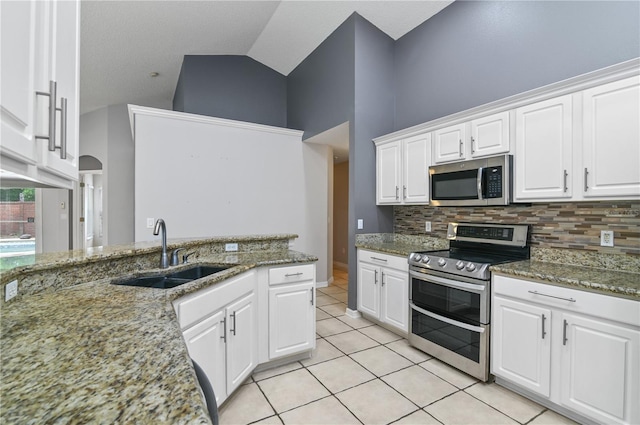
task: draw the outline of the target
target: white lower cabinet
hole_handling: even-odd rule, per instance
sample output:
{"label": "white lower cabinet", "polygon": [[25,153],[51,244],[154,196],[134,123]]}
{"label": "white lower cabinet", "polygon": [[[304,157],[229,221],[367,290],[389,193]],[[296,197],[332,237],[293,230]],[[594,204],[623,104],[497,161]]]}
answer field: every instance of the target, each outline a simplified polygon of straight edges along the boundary
{"label": "white lower cabinet", "polygon": [[272,360],[292,354],[315,349],[315,269],[314,265],[299,266],[283,267],[270,269],[269,278],[269,359]]}
{"label": "white lower cabinet", "polygon": [[[228,281],[183,297],[174,303],[190,357],[204,370],[213,388],[219,405],[250,375],[257,365],[258,353],[258,321],[255,271],[250,271]],[[198,319],[189,314],[200,307],[204,308]],[[185,328],[182,323],[191,323],[193,318],[196,324]]]}
{"label": "white lower cabinet", "polygon": [[399,257],[366,250],[358,250],[357,284],[358,288],[358,310],[374,319],[391,326],[405,333],[408,332],[409,302],[408,275],[408,263],[406,257]]}
{"label": "white lower cabinet", "polygon": [[617,424],[640,424],[640,302],[631,300],[501,276],[493,275],[491,371],[496,377],[523,390],[524,395],[531,394],[596,423]]}
{"label": "white lower cabinet", "polygon": [[203,369],[215,392],[217,405],[221,405],[253,372],[260,363],[295,355],[303,355],[315,348],[315,264],[293,265],[252,270],[180,298],[173,303],[190,357]]}

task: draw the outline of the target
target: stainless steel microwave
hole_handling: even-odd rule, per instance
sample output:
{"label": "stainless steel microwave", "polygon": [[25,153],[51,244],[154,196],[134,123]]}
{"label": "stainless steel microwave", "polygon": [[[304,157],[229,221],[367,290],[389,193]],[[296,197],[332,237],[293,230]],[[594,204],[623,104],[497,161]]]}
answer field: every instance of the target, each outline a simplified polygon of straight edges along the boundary
{"label": "stainless steel microwave", "polygon": [[511,202],[512,188],[512,155],[501,155],[491,157],[433,166],[429,167],[430,201],[430,206],[478,206],[507,205]]}

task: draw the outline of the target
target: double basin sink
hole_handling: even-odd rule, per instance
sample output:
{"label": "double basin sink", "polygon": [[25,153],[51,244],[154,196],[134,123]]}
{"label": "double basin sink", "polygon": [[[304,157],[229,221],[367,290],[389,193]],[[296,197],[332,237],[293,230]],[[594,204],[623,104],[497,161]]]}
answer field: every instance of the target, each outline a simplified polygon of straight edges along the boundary
{"label": "double basin sink", "polygon": [[143,287],[167,289],[175,287],[225,270],[234,266],[207,266],[201,265],[166,274],[149,276],[142,276],[120,281],[115,281],[112,283],[119,285]]}

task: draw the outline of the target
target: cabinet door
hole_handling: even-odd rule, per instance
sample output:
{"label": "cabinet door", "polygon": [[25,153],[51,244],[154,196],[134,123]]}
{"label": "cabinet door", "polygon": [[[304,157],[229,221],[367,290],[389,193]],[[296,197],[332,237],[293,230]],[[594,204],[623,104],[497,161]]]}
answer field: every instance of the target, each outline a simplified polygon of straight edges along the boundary
{"label": "cabinet door", "polygon": [[269,289],[269,358],[272,360],[279,357],[313,349],[315,344],[315,289],[312,280],[304,283],[273,287]]}
{"label": "cabinet door", "polygon": [[376,171],[377,179],[376,183],[377,193],[377,204],[396,204],[400,203],[401,177],[401,141],[381,145],[376,148]]}
{"label": "cabinet door", "polygon": [[227,307],[227,387],[227,394],[230,394],[250,375],[257,365],[258,352],[257,343],[258,339],[257,328],[257,316],[256,297],[254,292],[252,292],[243,298]]}
{"label": "cabinet door", "polygon": [[[34,138],[34,105],[35,97],[34,78],[36,55],[36,40],[39,29],[37,23],[38,1],[1,1],[0,6],[0,55],[2,66],[2,77],[0,81],[1,98],[0,102],[1,116],[0,153],[15,158],[24,163],[35,164],[36,160],[36,142]],[[7,168],[3,163],[3,169]]]}
{"label": "cabinet door", "polygon": [[227,397],[226,386],[225,357],[225,311],[219,311],[205,320],[182,332],[184,337],[189,355],[204,371],[212,386],[216,396],[216,401],[219,406]]}
{"label": "cabinet door", "polygon": [[402,195],[404,203],[428,204],[429,200],[429,179],[428,168],[430,164],[430,149],[431,133],[416,136],[403,141],[403,182]]}
{"label": "cabinet door", "polygon": [[404,332],[408,332],[409,301],[408,278],[408,273],[397,271],[391,269],[381,268],[381,310],[381,315],[380,319]]}
{"label": "cabinet door", "polygon": [[583,92],[583,159],[584,197],[640,197],[640,76],[623,80],[593,88]]}
{"label": "cabinet door", "polygon": [[564,332],[563,339],[557,341],[562,344],[561,365],[561,403],[571,409],[586,415],[600,423],[615,424],[636,424],[640,422],[640,391],[640,334],[639,330],[564,312],[561,316]]}
{"label": "cabinet door", "polygon": [[436,163],[455,161],[464,159],[466,150],[465,148],[466,140],[466,123],[456,125],[444,128],[435,131],[434,133],[433,161]]}
{"label": "cabinet door", "polygon": [[572,95],[567,95],[516,109],[515,187],[515,199],[520,200],[570,198],[572,194],[571,183],[574,179],[572,167]]}
{"label": "cabinet door", "polygon": [[378,280],[380,272],[380,268],[363,262],[358,262],[358,311],[369,314],[375,318],[379,318],[380,304],[380,292],[378,286]]}
{"label": "cabinet door", "polygon": [[[53,1],[47,3],[48,30],[45,45],[49,53],[48,58],[49,62],[46,67],[49,74],[38,79],[41,85],[46,86],[49,80],[57,81],[57,108],[65,109],[65,114],[58,112],[56,116],[56,131],[55,140],[56,148],[53,152],[49,150],[46,141],[41,142],[41,148],[40,166],[50,172],[74,180],[78,180],[78,87],[79,75],[78,71],[79,61],[79,1]],[[46,116],[47,111],[39,111],[38,116]]]}
{"label": "cabinet door", "polygon": [[508,111],[473,120],[470,124],[471,130],[471,157],[479,157],[509,152],[510,147],[509,130],[509,113]]}
{"label": "cabinet door", "polygon": [[508,380],[545,397],[549,397],[550,393],[551,329],[551,310],[512,300],[494,296],[492,307],[491,364],[491,373]]}

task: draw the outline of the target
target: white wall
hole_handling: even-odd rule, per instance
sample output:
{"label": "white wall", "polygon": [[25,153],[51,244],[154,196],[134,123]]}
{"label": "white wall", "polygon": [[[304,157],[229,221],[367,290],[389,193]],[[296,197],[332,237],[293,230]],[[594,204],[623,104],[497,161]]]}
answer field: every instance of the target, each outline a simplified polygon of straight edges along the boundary
{"label": "white wall", "polygon": [[147,218],[163,218],[167,225],[168,238],[285,233],[299,234],[293,249],[319,256],[318,279],[320,283],[327,280],[327,211],[330,150],[325,146],[315,146],[301,143],[302,132],[291,130],[155,109],[130,106],[135,134],[135,242],[158,239],[146,225]]}
{"label": "white wall", "polygon": [[36,189],[36,219],[41,221],[41,229],[38,228],[36,242],[37,246],[36,251],[45,253],[52,252],[66,251],[70,249],[69,244],[69,233],[70,214],[69,195],[70,191],[65,189]]}

